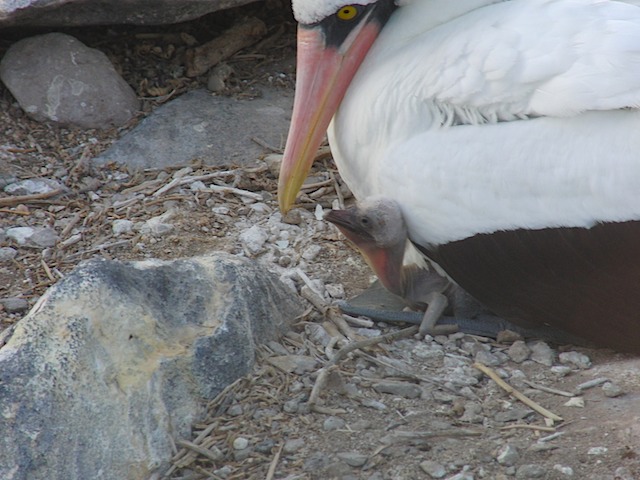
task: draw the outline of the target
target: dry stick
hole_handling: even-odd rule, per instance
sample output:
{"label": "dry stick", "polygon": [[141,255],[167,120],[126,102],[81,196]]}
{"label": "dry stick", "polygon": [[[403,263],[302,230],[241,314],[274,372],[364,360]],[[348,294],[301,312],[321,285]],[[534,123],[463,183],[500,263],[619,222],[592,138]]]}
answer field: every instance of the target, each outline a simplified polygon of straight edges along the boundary
{"label": "dry stick", "polygon": [[507,392],[525,404],[545,417],[555,421],[563,421],[563,418],[546,409],[511,386],[501,379],[495,371],[480,362],[473,363],[473,367],[479,370],[489,377],[499,386]]}
{"label": "dry stick", "polygon": [[185,447],[207,458],[215,463],[220,461],[220,457],[213,452],[206,448],[201,447],[191,442],[184,440],[177,440],[177,444],[183,447]]}
{"label": "dry stick", "polygon": [[208,71],[213,66],[229,57],[238,51],[255,43],[267,33],[267,29],[265,23],[256,18],[249,18],[243,22],[230,28],[218,37],[198,47],[186,51],[187,77],[195,77],[201,75]]}
{"label": "dry stick", "polygon": [[523,424],[515,424],[513,425],[509,425],[501,427],[501,430],[520,429],[528,429],[547,432],[556,432],[556,428],[554,427],[541,426],[537,425]]}
{"label": "dry stick", "polygon": [[328,170],[330,177],[333,182],[335,191],[338,199],[338,204],[340,209],[344,209],[344,197],[342,193],[340,185],[337,180],[334,174],[331,170]]}
{"label": "dry stick", "polygon": [[527,380],[523,380],[523,384],[524,383],[532,388],[549,393],[567,397],[572,397],[577,396],[573,393],[556,389],[537,384],[533,382]]}
{"label": "dry stick", "polygon": [[284,444],[281,444],[272,461],[269,467],[266,478],[265,480],[272,480],[275,474],[275,472],[281,453],[283,449]]}
{"label": "dry stick", "polygon": [[343,359],[351,352],[355,350],[372,346],[387,341],[393,341],[402,338],[407,338],[416,334],[418,330],[418,326],[414,326],[395,332],[377,337],[365,339],[357,342],[350,343],[338,351],[328,363],[328,364],[319,370],[318,376],[308,400],[308,405],[313,408],[317,401],[321,390],[326,382],[326,379],[329,373],[336,368],[337,363]]}
{"label": "dry stick", "polygon": [[4,198],[0,198],[0,206],[10,206],[17,205],[21,203],[29,203],[34,202],[38,200],[49,198],[57,195],[63,193],[64,189],[56,189],[51,191],[37,194],[15,196]]}

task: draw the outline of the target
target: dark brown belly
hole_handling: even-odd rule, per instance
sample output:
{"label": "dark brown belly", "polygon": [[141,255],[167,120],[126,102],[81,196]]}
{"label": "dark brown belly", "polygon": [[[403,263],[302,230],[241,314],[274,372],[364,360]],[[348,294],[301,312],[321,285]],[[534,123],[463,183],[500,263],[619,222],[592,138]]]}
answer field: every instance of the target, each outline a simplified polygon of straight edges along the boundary
{"label": "dark brown belly", "polygon": [[506,319],[526,326],[546,324],[568,331],[600,345],[614,348],[618,350],[640,352],[640,221],[598,224],[592,228],[552,228],[537,230],[518,230],[481,234],[462,240],[442,245],[433,251],[421,250],[443,268],[456,282],[487,307]]}

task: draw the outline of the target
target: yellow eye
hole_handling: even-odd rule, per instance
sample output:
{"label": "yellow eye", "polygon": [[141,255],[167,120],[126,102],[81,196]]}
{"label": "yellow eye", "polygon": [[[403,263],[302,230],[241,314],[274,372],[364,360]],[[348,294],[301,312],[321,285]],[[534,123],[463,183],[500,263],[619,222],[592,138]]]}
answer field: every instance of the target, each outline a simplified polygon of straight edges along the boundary
{"label": "yellow eye", "polygon": [[348,5],[339,9],[336,15],[341,20],[343,20],[348,21],[353,19],[357,16],[358,12],[357,7],[352,5]]}

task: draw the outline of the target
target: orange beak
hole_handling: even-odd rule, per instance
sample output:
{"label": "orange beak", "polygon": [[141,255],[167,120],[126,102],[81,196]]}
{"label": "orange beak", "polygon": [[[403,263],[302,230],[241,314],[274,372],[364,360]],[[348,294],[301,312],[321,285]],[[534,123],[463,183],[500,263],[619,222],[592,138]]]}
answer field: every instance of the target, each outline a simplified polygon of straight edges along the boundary
{"label": "orange beak", "polygon": [[381,29],[378,23],[364,21],[353,30],[339,47],[325,45],[324,32],[317,26],[300,26],[298,30],[297,51],[297,78],[292,119],[279,176],[278,194],[280,208],[284,213],[290,209],[308,173],[331,120],[344,96],[351,81]]}

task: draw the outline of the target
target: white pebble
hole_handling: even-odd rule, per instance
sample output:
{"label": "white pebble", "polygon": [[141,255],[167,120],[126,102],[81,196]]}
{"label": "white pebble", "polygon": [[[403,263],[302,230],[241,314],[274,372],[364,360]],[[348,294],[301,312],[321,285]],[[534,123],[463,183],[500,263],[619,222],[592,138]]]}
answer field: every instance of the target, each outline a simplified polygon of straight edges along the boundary
{"label": "white pebble", "polygon": [[571,397],[563,406],[570,407],[583,408],[585,405],[584,398],[582,397]]}
{"label": "white pebble", "polygon": [[243,437],[237,437],[233,442],[233,448],[236,450],[242,450],[247,448],[249,444],[249,440]]}
{"label": "white pebble", "polygon": [[267,232],[261,227],[257,225],[255,225],[239,234],[239,239],[245,249],[246,248],[250,254],[254,255],[260,253],[262,250],[264,245],[268,238]]}
{"label": "white pebble", "polygon": [[117,236],[125,234],[131,233],[133,229],[134,223],[133,221],[124,219],[118,219],[113,221],[112,226],[112,230],[113,234]]}
{"label": "white pebble", "polygon": [[590,455],[601,455],[607,452],[609,448],[605,447],[592,447],[588,450],[587,454]]}
{"label": "white pebble", "polygon": [[574,472],[574,471],[571,467],[567,466],[563,466],[559,464],[555,464],[557,465],[554,465],[553,469],[565,475],[569,476],[573,476]]}

